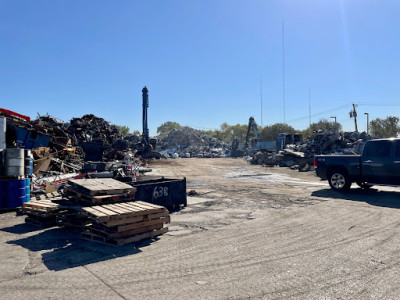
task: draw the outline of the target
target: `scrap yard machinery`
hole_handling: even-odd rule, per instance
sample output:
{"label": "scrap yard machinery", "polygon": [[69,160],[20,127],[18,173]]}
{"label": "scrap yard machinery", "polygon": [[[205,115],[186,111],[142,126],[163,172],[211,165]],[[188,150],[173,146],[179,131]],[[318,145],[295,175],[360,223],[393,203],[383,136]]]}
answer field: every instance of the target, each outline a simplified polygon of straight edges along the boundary
{"label": "scrap yard machinery", "polygon": [[154,150],[156,146],[156,139],[149,139],[148,118],[148,109],[149,105],[148,90],[146,86],[142,89],[142,124],[143,130],[140,142],[136,146],[137,154],[147,159],[157,158],[157,159],[161,158],[161,154]]}
{"label": "scrap yard machinery", "polygon": [[[257,125],[253,117],[250,117],[249,120],[246,136],[245,147],[245,149],[248,149],[248,152],[252,152],[253,153],[259,151],[270,151],[276,148],[276,141],[261,141],[261,138],[258,129]],[[249,140],[251,128],[253,130],[254,134],[255,137],[251,140],[251,147],[249,147]]]}

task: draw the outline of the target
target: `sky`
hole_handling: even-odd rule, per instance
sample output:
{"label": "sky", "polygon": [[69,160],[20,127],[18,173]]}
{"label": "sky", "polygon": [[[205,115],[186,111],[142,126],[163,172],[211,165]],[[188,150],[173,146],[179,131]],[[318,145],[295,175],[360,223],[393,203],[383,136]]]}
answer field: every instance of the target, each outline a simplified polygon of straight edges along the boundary
{"label": "sky", "polygon": [[291,0],[149,0],[145,1],[125,0],[112,1],[96,0],[0,0],[0,106],[34,118],[48,114],[64,121],[91,113],[114,124],[127,126],[132,130],[142,130],[142,105],[141,90],[146,85],[149,90],[149,103],[148,114],[150,134],[155,136],[158,126],[165,122],[171,121],[199,129],[219,129],[221,124],[247,124],[250,116],[254,116],[257,123],[264,126],[285,122],[300,131],[322,118],[336,117],[346,131],[354,130],[354,120],[348,116],[353,103],[357,105],[359,131],[366,130],[366,112],[370,120],[400,115],[400,1],[396,0]]}

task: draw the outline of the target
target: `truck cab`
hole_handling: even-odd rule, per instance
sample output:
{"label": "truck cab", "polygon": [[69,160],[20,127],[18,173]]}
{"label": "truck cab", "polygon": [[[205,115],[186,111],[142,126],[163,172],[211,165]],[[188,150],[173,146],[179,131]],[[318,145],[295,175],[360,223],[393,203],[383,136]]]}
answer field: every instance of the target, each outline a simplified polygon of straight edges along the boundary
{"label": "truck cab", "polygon": [[315,156],[315,160],[316,174],[322,179],[328,180],[331,187],[336,190],[341,191],[347,190],[354,181],[363,188],[367,188],[375,184],[384,185],[400,185],[400,139],[396,138],[380,139],[368,141],[364,147],[361,155],[319,155]]}
{"label": "truck cab", "polygon": [[383,139],[379,140],[374,140],[366,143],[361,156],[361,171],[362,177],[365,182],[379,184],[400,185],[400,139]]}

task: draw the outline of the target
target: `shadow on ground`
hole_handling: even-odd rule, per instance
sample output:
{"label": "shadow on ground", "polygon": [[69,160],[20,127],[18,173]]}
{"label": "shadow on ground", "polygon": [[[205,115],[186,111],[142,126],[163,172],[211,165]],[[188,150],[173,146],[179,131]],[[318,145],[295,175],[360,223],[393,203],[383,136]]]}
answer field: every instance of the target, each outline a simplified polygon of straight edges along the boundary
{"label": "shadow on ground", "polygon": [[[56,227],[53,227],[46,230],[22,239],[8,241],[7,244],[18,245],[33,252],[42,251],[46,251],[42,255],[42,261],[49,270],[58,271],[76,267],[120,257],[140,253],[142,248],[149,245],[158,238],[144,240],[140,242],[118,247],[84,240],[80,238],[80,231],[68,230]],[[0,229],[3,231],[14,233],[28,232],[27,227],[33,228],[33,231],[38,229],[28,224],[20,224],[7,228]]]}
{"label": "shadow on ground", "polygon": [[26,223],[20,223],[22,224],[17,224],[13,226],[5,228],[1,228],[0,230],[3,231],[10,233],[17,234],[24,234],[35,231],[42,230],[42,228],[36,227]]}
{"label": "shadow on ground", "polygon": [[392,191],[384,191],[377,189],[372,188],[365,190],[360,188],[350,189],[350,190],[346,192],[338,192],[331,189],[324,189],[312,192],[312,196],[316,197],[329,198],[348,200],[368,203],[371,205],[392,208],[400,208],[400,192]]}

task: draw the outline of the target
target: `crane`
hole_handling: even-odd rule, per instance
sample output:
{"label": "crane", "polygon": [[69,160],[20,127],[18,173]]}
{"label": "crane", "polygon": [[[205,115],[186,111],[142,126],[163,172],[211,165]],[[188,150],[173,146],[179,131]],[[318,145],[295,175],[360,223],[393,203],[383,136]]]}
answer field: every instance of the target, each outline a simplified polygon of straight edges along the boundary
{"label": "crane", "polygon": [[161,154],[157,151],[153,151],[156,145],[156,139],[149,139],[148,116],[148,111],[149,103],[148,90],[146,86],[142,90],[142,134],[140,142],[136,146],[137,154],[142,156],[144,158],[157,158],[157,159],[161,158]]}
{"label": "crane", "polygon": [[253,129],[254,135],[255,135],[254,142],[254,146],[258,142],[260,138],[258,130],[257,125],[253,117],[250,117],[249,120],[246,136],[245,144],[245,148],[248,148],[248,143],[251,129]]}

